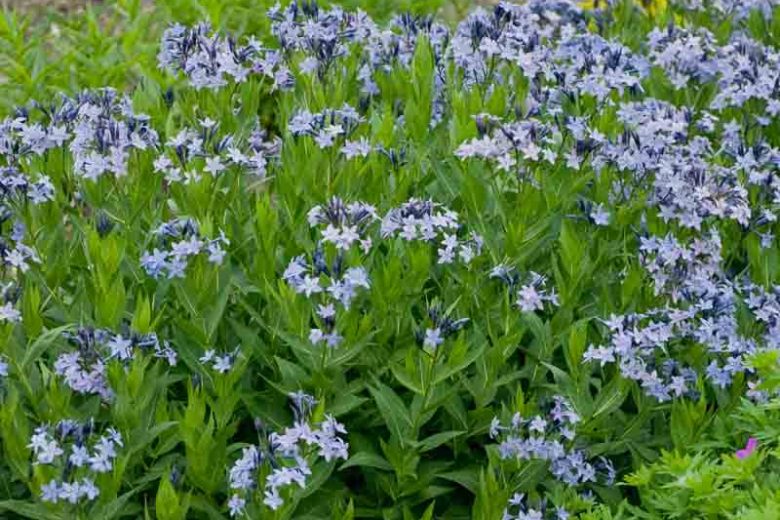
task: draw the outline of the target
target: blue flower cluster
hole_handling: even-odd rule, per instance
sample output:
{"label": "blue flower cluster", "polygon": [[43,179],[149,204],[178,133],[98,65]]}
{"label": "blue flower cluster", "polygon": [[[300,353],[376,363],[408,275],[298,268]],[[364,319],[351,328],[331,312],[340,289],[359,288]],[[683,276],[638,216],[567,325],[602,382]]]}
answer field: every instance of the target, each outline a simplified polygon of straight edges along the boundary
{"label": "blue flower cluster", "polygon": [[126,363],[133,359],[138,352],[150,352],[154,357],[163,359],[171,366],[175,366],[178,358],[176,351],[171,347],[168,341],[161,341],[155,333],[143,334],[132,333],[126,334],[117,334],[107,330],[83,327],[75,332],[64,332],[65,338],[76,347],[76,350],[60,354],[54,364],[54,373],[63,378],[67,386],[77,393],[84,394],[96,394],[105,400],[111,400],[113,393],[107,381],[107,364],[113,360]]}
{"label": "blue flower cluster", "polygon": [[141,259],[141,265],[147,273],[154,278],[160,278],[163,274],[169,279],[184,278],[187,265],[191,258],[203,254],[207,255],[208,262],[217,265],[221,265],[226,253],[222,247],[224,245],[229,245],[229,241],[222,232],[219,237],[211,240],[204,240],[200,235],[197,223],[193,220],[188,218],[179,218],[162,224],[153,233],[162,249],[155,247],[153,251],[144,253]]}
{"label": "blue flower cluster", "polygon": [[580,417],[566,400],[555,395],[552,406],[546,416],[536,415],[530,418],[524,418],[518,413],[514,414],[509,424],[503,425],[497,417],[491,422],[490,437],[501,440],[498,449],[502,459],[533,460],[543,460],[549,462],[551,474],[560,481],[573,486],[596,481],[598,469],[602,469],[608,483],[614,482],[615,473],[610,462],[604,459],[595,464],[588,462],[583,451],[571,448],[576,438],[575,427],[580,421]]}
{"label": "blue flower cluster", "polygon": [[59,421],[55,426],[45,425],[36,428],[28,446],[32,451],[34,458],[33,465],[56,469],[63,479],[53,478],[41,487],[41,500],[51,503],[64,502],[77,504],[83,501],[94,501],[100,494],[100,490],[95,484],[95,478],[99,475],[112,471],[119,450],[124,447],[122,436],[118,431],[110,427],[100,434],[93,422],[81,423],[70,419]]}
{"label": "blue flower cluster", "polygon": [[[273,510],[279,509],[284,503],[282,492],[286,487],[296,484],[305,489],[307,479],[311,472],[310,466],[316,459],[321,458],[328,462],[338,459],[347,459],[349,446],[341,436],[347,433],[344,426],[328,415],[316,427],[310,423],[310,416],[316,401],[313,397],[302,392],[290,393],[290,397],[295,417],[293,426],[286,428],[282,433],[268,432],[260,425],[260,432],[263,437],[259,446],[251,445],[242,449],[242,455],[229,470],[229,486],[233,493],[228,504],[232,517],[242,514],[257,485],[258,473],[264,475],[263,503]],[[269,474],[260,471],[266,464],[272,468]]]}

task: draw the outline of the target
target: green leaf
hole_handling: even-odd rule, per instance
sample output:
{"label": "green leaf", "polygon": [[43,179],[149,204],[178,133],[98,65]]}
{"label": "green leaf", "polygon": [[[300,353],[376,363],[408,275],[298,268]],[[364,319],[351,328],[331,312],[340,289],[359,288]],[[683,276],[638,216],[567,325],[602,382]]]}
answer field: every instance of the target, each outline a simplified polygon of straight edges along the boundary
{"label": "green leaf", "polygon": [[433,518],[434,509],[435,505],[435,501],[429,505],[429,506],[424,513],[420,520],[432,520]]}
{"label": "green leaf", "polygon": [[206,329],[209,340],[213,341],[218,325],[221,323],[232,288],[231,282],[229,281],[224,281],[217,298],[213,306],[208,313],[206,317]]}
{"label": "green leaf", "polygon": [[26,350],[23,357],[21,366],[24,371],[45,352],[58,340],[63,341],[63,333],[73,328],[73,325],[66,325],[48,330],[39,336]]}
{"label": "green leaf", "polygon": [[584,247],[573,226],[569,221],[564,219],[561,224],[559,240],[562,261],[567,273],[571,279],[576,279],[581,268],[581,264],[584,256]]}
{"label": "green leaf", "polygon": [[436,448],[445,443],[468,432],[465,431],[446,431],[431,435],[425,439],[416,443],[419,452],[422,453]]}
{"label": "green leaf", "polygon": [[158,520],[179,520],[184,518],[184,514],[181,508],[179,498],[170,481],[170,473],[161,479],[158,489],[155,502],[155,512]]}
{"label": "green leaf", "polygon": [[276,356],[274,357],[282,377],[284,383],[289,386],[289,390],[292,391],[301,387],[302,383],[308,379],[308,376],[305,370],[298,365],[290,362],[280,357]]}
{"label": "green leaf", "polygon": [[627,396],[630,386],[630,382],[619,376],[615,376],[608,385],[601,390],[598,395],[594,405],[594,409],[593,418],[598,418],[599,416],[609,414],[620,406]]}
{"label": "green leaf", "polygon": [[419,395],[424,395],[424,392],[420,384],[419,380],[413,378],[404,367],[394,363],[389,366],[393,375],[399,383],[408,389]]}
{"label": "green leaf", "polygon": [[111,519],[119,515],[120,513],[125,514],[130,512],[128,504],[131,498],[141,490],[141,488],[135,488],[125,493],[107,504],[99,506],[93,510],[91,514],[92,518]]}
{"label": "green leaf", "polygon": [[553,345],[552,333],[548,324],[543,321],[535,312],[522,312],[522,323],[529,327],[533,336],[538,342],[538,354],[543,361],[547,361],[545,354],[551,354]]}
{"label": "green leaf", "polygon": [[473,466],[473,467],[465,469],[442,473],[437,474],[437,477],[457,483],[467,489],[474,494],[478,493],[481,466]]}
{"label": "green leaf", "polygon": [[462,359],[457,361],[453,364],[447,363],[442,370],[438,370],[434,378],[434,384],[438,384],[446,380],[455,374],[459,373],[469,366],[482,356],[488,343],[483,341],[474,346],[471,347],[466,356]]}
{"label": "green leaf", "polygon": [[346,469],[350,467],[369,467],[389,471],[393,469],[389,462],[382,456],[374,453],[362,451],[364,452],[359,452],[351,456],[346,462],[341,465],[340,470]]}
{"label": "green leaf", "polygon": [[139,292],[136,298],[136,306],[131,324],[131,329],[143,334],[150,332],[151,320],[151,313],[152,313],[150,301],[145,295]]}
{"label": "green leaf", "polygon": [[6,500],[0,502],[0,511],[7,511],[16,515],[20,515],[27,518],[45,520],[65,520],[69,517],[62,513],[51,511],[43,504],[31,504],[27,502],[19,500]]}
{"label": "green leaf", "polygon": [[399,440],[404,438],[404,434],[413,426],[407,410],[401,398],[389,387],[381,383],[377,382],[375,386],[369,388],[370,393],[372,394],[386,425],[392,434],[396,436]]}
{"label": "green leaf", "polygon": [[587,336],[587,327],[589,319],[579,321],[572,325],[565,351],[566,358],[566,362],[570,372],[576,376],[581,369],[582,359],[586,346]]}
{"label": "green leaf", "polygon": [[41,302],[40,293],[36,285],[28,281],[24,290],[22,302],[22,324],[26,333],[30,339],[39,335],[43,327],[43,321],[41,315],[41,310],[40,306]]}

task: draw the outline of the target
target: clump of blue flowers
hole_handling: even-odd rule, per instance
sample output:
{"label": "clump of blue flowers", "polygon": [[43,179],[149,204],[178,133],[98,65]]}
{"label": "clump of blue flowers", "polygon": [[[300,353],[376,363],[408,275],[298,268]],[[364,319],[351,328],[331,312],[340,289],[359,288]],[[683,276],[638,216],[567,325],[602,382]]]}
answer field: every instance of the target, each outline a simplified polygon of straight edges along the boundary
{"label": "clump of blue flowers", "polygon": [[194,220],[187,218],[179,218],[163,224],[152,232],[162,249],[155,247],[151,252],[147,251],[141,258],[141,265],[148,274],[156,279],[164,276],[169,279],[184,278],[186,268],[191,259],[200,255],[204,255],[210,264],[221,265],[226,254],[222,246],[230,243],[223,233],[215,239],[205,239],[200,235],[198,225]]}
{"label": "clump of blue flowers", "polygon": [[103,432],[98,431],[93,421],[83,422],[67,419],[59,421],[55,426],[44,425],[35,429],[28,446],[34,456],[33,465],[46,467],[45,474],[54,474],[50,469],[57,469],[62,478],[53,478],[41,486],[41,501],[51,503],[67,503],[72,505],[96,500],[100,494],[100,490],[95,484],[95,477],[112,471],[114,462],[124,445],[121,434],[113,428],[108,428]]}
{"label": "clump of blue flowers", "polygon": [[[251,445],[242,449],[242,455],[231,468],[229,474],[229,485],[233,494],[228,503],[231,516],[240,516],[246,514],[247,500],[251,501],[254,491],[258,486],[258,475],[264,475],[262,504],[275,511],[284,505],[283,494],[287,488],[296,485],[302,489],[306,487],[307,480],[312,474],[312,464],[320,458],[327,462],[348,458],[348,443],[341,437],[347,433],[345,427],[332,417],[327,416],[317,426],[310,423],[312,409],[318,403],[313,397],[302,392],[296,392],[289,395],[294,413],[294,425],[285,429],[281,432],[268,432],[260,425],[260,433],[263,437],[259,446]],[[263,471],[266,466],[271,466],[270,474]]]}

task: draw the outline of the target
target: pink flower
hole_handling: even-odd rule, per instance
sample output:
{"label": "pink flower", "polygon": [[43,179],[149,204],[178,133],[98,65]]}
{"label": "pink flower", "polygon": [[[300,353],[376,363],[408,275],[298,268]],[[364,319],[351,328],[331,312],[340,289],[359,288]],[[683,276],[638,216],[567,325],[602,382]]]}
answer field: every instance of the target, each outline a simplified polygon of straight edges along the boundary
{"label": "pink flower", "polygon": [[743,459],[749,456],[756,450],[758,443],[757,438],[750,437],[747,442],[745,448],[736,451],[736,457],[739,459]]}

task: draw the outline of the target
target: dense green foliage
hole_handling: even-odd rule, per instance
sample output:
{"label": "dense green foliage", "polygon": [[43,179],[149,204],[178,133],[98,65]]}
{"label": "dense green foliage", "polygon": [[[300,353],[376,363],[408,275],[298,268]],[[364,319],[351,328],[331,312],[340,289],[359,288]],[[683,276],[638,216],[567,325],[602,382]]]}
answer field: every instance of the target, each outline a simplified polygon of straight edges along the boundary
{"label": "dense green foliage", "polygon": [[[528,103],[543,88],[516,66],[495,65],[496,79],[468,85],[467,75],[439,51],[435,31],[415,33],[408,62],[392,61],[375,75],[379,95],[365,96],[359,72],[365,56],[359,44],[334,61],[335,66],[306,75],[305,51],[284,54],[295,77],[289,90],[254,74],[222,89],[194,88],[183,73],[173,73],[157,64],[163,33],[174,21],[189,26],[204,20],[243,43],[251,35],[273,48],[267,0],[165,0],[146,7],[140,0],[123,0],[78,14],[29,17],[11,12],[0,17],[0,111],[27,123],[51,124],[61,96],[90,91],[96,106],[103,100],[112,120],[147,126],[160,136],[127,147],[126,175],[103,173],[91,177],[67,143],[38,153],[2,152],[2,165],[34,183],[45,174],[54,193],[42,204],[16,194],[3,173],[0,350],[8,375],[0,377],[0,517],[71,518],[228,518],[229,472],[248,446],[270,444],[269,432],[282,432],[300,418],[314,427],[331,416],[347,429],[348,457],[319,458],[311,443],[301,454],[311,464],[306,484],[283,489],[284,505],[275,510],[263,505],[263,482],[277,466],[270,455],[257,471],[257,491],[253,502],[247,495],[246,518],[299,519],[500,519],[516,492],[555,519],[556,506],[578,518],[780,518],[780,401],[777,398],[777,354],[769,340],[775,323],[739,299],[734,311],[736,328],[760,346],[743,354],[750,365],[717,386],[707,376],[707,365],[721,354],[707,351],[704,339],[682,338],[668,349],[697,369],[687,391],[664,400],[650,394],[614,362],[587,361],[592,345],[607,345],[614,339],[604,320],[677,305],[677,298],[660,291],[649,253],[638,252],[646,236],[674,236],[682,249],[711,232],[719,235],[715,279],[748,277],[770,295],[780,279],[777,241],[762,245],[757,229],[770,233],[774,223],[754,224],[770,185],[750,185],[747,170],[724,182],[745,184],[745,206],[756,209],[749,225],[712,211],[699,229],[662,216],[649,179],[635,184],[629,196],[613,201],[615,185],[629,183],[624,169],[591,164],[590,148],[574,168],[565,155],[579,140],[563,129],[546,143],[541,133],[530,141],[556,149],[553,161],[531,159],[515,149],[516,168],[455,151],[508,121],[532,121],[562,129],[564,115],[579,118],[614,143],[632,140],[620,104],[657,99],[694,112],[678,132],[711,138],[716,151],[727,146],[726,123],[738,122],[746,149],[780,146],[777,117],[761,127],[751,121],[767,113],[766,100],[751,99],[739,106],[710,109],[721,87],[715,80],[676,89],[657,64],[639,79],[640,87],[608,90],[605,101],[582,90],[559,102],[563,115]],[[765,47],[780,45],[780,13],[743,18],[672,8],[652,16],[629,1],[577,14],[578,30],[618,40],[637,55],[647,54],[647,35],[657,26],[706,27],[722,47],[742,30]],[[95,422],[84,438],[96,439],[111,427],[122,435],[109,471],[95,473],[96,498],[75,503],[42,501],[42,486],[87,469],[39,462],[46,449],[31,446],[37,427],[66,419]],[[567,451],[576,447],[600,474],[575,486],[554,477],[546,461],[504,456],[494,418],[506,426],[517,412],[526,420],[548,414],[561,397],[578,417],[573,441],[561,433]],[[445,232],[434,240],[406,240],[401,232],[380,232],[381,218],[413,199],[431,200],[457,213],[458,228],[441,226],[470,249],[452,263],[442,262]],[[358,107],[349,139],[371,143],[371,153],[348,155],[290,127],[304,109],[313,114],[346,106]],[[357,293],[327,319],[317,304],[327,304],[325,291],[306,298],[287,274],[302,254],[325,286],[343,267],[365,268],[371,283],[352,287]],[[57,367],[65,354],[79,352],[86,359],[111,342],[84,332],[95,328],[129,339],[136,351],[128,356],[89,357],[104,363],[106,389],[78,392]],[[354,226],[372,246],[340,248],[324,234],[327,217],[312,225],[311,209],[332,204],[333,197],[375,208],[379,218]],[[179,277],[154,272],[143,259],[156,248],[173,247],[160,226],[189,217],[196,229],[180,236],[202,241]],[[381,26],[400,11],[437,15],[453,28],[466,13],[469,3],[401,0],[343,2],[345,9],[363,8]],[[187,158],[181,180],[163,179],[158,159],[166,154],[173,162],[197,138],[209,153]],[[262,174],[247,174],[246,161],[209,163],[228,147],[265,154]],[[128,95],[134,115],[94,93],[104,86]],[[702,273],[682,267],[659,284],[684,284]],[[303,391],[317,400],[310,410],[290,406],[289,395]],[[713,152],[706,172],[730,168],[735,160]],[[32,250],[22,268],[8,252],[22,242]],[[535,287],[544,298],[524,309],[522,288]],[[505,263],[520,277],[505,285],[494,270]],[[712,130],[699,130],[706,109],[718,113]],[[311,329],[342,334],[327,347]],[[139,347],[153,333],[162,351]],[[754,437],[758,448],[737,453]],[[177,363],[165,362],[168,344]]]}

